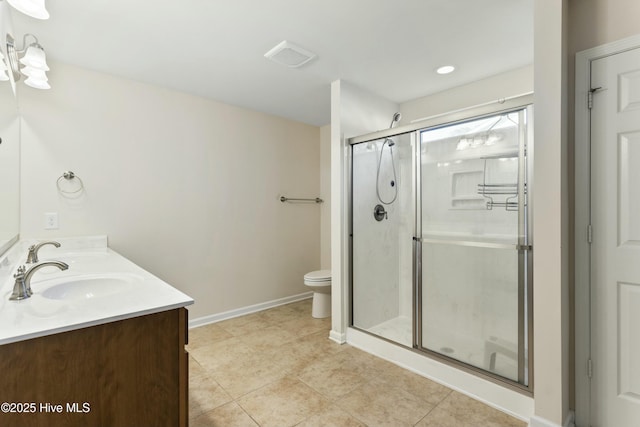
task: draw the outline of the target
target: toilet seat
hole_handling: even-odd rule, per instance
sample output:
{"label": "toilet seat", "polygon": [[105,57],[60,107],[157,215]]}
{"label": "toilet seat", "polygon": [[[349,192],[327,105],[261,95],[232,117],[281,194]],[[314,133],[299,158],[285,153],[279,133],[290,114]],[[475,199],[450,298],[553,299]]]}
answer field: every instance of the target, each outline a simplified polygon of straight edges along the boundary
{"label": "toilet seat", "polygon": [[308,273],[304,275],[304,283],[312,285],[317,284],[325,283],[327,282],[331,282],[331,270],[319,270],[313,271]]}

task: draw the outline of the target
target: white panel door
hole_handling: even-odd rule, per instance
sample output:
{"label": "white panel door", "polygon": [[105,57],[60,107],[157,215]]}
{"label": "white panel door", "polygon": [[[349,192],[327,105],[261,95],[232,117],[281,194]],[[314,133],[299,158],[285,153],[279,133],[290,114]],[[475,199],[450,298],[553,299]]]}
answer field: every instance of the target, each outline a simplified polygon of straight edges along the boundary
{"label": "white panel door", "polygon": [[592,307],[592,349],[593,371],[591,397],[591,422],[593,427],[640,427],[640,48],[592,61],[591,87],[595,89],[591,114],[591,200],[593,235],[591,254]]}

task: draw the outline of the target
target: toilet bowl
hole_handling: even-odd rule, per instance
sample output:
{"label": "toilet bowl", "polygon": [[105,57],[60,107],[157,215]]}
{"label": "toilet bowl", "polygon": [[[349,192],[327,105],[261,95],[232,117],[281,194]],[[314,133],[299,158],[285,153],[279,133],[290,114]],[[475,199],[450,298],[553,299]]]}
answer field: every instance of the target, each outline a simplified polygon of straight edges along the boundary
{"label": "toilet bowl", "polygon": [[331,316],[331,270],[316,270],[308,273],[304,275],[304,284],[313,290],[312,313],[312,317],[317,318],[325,318]]}

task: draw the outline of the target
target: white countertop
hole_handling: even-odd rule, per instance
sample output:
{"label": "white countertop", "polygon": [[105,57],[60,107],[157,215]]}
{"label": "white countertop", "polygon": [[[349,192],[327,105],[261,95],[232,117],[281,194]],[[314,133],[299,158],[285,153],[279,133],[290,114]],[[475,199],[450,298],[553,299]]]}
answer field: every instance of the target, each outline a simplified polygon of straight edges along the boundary
{"label": "white countertop", "polygon": [[[20,241],[0,258],[0,345],[135,317],[169,310],[193,304],[194,300],[107,247],[107,237],[99,237],[52,239],[61,243],[60,249],[50,245],[42,247],[39,253],[39,261],[61,261],[69,264],[69,269],[61,271],[54,267],[44,267],[34,273],[31,279],[33,294],[30,298],[18,301],[10,301],[14,280],[13,276],[18,266],[25,263],[27,252],[27,247],[36,241]],[[69,297],[57,291],[63,283],[76,283],[94,280],[103,281],[108,288],[103,292],[93,294],[89,293]]]}

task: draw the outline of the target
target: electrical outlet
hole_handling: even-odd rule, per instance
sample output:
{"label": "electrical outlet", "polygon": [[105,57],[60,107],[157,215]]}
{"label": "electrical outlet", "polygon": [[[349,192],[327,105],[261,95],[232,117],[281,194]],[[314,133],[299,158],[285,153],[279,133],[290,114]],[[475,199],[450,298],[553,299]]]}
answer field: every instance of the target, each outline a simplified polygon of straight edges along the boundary
{"label": "electrical outlet", "polygon": [[58,221],[58,214],[59,213],[55,212],[44,213],[45,219],[45,229],[57,229],[59,228]]}

